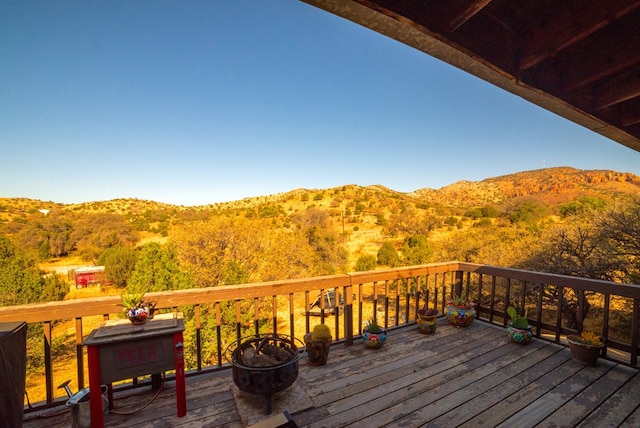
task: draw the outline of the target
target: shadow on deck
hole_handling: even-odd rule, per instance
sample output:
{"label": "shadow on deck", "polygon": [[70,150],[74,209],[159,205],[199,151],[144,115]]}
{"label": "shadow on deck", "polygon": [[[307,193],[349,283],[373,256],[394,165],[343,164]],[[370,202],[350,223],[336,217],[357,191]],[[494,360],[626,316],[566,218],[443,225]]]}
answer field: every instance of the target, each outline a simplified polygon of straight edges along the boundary
{"label": "shadow on deck", "polygon": [[[313,367],[303,358],[300,363],[298,379],[293,386],[273,396],[273,412],[289,411],[299,427],[339,427],[352,426],[381,427],[531,426],[640,427],[640,377],[637,370],[601,358],[596,367],[586,367],[572,360],[568,348],[539,339],[526,346],[511,343],[504,329],[481,321],[465,329],[455,329],[441,318],[435,335],[421,335],[413,325],[391,331],[384,347],[378,350],[367,350],[359,339],[354,346],[333,345],[327,366]],[[168,381],[158,393],[147,387],[138,389],[133,394],[116,396],[115,413],[105,415],[105,427],[239,427],[250,426],[265,418],[262,398],[237,391],[229,370],[187,377],[187,416],[176,418],[174,383]],[[71,426],[69,410],[59,408],[25,416],[24,428]]]}

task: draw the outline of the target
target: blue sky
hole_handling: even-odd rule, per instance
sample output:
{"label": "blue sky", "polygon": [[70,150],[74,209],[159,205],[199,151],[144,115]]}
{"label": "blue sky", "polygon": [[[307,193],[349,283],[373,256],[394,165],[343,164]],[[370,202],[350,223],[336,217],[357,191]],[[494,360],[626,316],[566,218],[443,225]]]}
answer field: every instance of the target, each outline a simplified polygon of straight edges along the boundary
{"label": "blue sky", "polygon": [[558,166],[640,173],[640,154],[568,121],[418,51],[358,25],[295,0],[260,1],[148,1],[128,0],[90,1],[0,0],[0,197],[24,197],[68,204],[131,197],[181,205],[201,205],[289,191],[298,188],[320,189],[349,184],[380,184],[405,193],[422,188],[439,188],[460,180],[479,180],[520,171]]}

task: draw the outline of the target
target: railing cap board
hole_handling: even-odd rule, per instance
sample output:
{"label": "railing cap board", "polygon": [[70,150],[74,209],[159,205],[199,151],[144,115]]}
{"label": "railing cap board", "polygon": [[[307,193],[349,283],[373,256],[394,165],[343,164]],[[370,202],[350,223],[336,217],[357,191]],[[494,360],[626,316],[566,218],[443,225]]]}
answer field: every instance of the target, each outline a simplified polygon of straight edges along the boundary
{"label": "railing cap board", "polygon": [[[290,293],[301,292],[311,289],[332,288],[350,285],[350,276],[346,274],[319,277],[266,282],[238,285],[232,285],[180,290],[175,290],[147,293],[146,299],[157,302],[157,309],[224,301],[242,300],[277,295],[286,295]],[[120,295],[33,304],[0,307],[0,322],[23,321],[30,323],[42,322],[60,319],[70,319],[89,316],[118,313],[123,311]]]}
{"label": "railing cap board", "polygon": [[470,263],[459,263],[459,269],[463,271],[508,278],[540,284],[551,285],[598,292],[606,294],[613,294],[629,298],[640,299],[640,285],[632,284],[623,284],[613,283],[609,281],[579,277],[507,268],[496,267]]}
{"label": "railing cap board", "polygon": [[402,267],[380,270],[375,270],[351,273],[349,275],[351,276],[353,285],[387,280],[402,279],[438,273],[443,273],[458,270],[458,262],[445,262],[443,263],[437,263],[426,265],[421,265]]}

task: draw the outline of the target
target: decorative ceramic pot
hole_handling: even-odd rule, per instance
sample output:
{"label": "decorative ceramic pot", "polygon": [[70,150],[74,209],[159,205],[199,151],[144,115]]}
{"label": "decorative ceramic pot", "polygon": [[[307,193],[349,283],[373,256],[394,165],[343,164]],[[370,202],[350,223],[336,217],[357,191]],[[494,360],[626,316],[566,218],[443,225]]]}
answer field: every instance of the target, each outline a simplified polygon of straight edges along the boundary
{"label": "decorative ceramic pot", "polygon": [[476,312],[473,306],[457,306],[452,304],[448,304],[446,308],[445,313],[446,318],[450,321],[451,324],[459,328],[462,327],[467,327],[471,325],[473,321],[476,316]]}
{"label": "decorative ceramic pot", "polygon": [[600,353],[604,345],[597,346],[589,345],[582,343],[577,340],[575,335],[568,335],[567,340],[573,359],[582,363],[588,366],[593,366],[597,365],[597,361]]}
{"label": "decorative ceramic pot", "polygon": [[532,329],[530,325],[525,329],[513,327],[514,326],[510,323],[507,328],[507,332],[512,341],[516,343],[525,345],[531,342],[533,337]]}
{"label": "decorative ceramic pot", "polygon": [[424,311],[419,310],[417,314],[417,326],[420,333],[425,334],[431,334],[435,333],[437,325],[437,315],[423,315]]}
{"label": "decorative ceramic pot", "polygon": [[145,307],[130,308],[126,310],[126,317],[135,325],[141,325],[147,322],[150,317],[150,312],[151,312],[150,308],[145,306]]}
{"label": "decorative ceramic pot", "polygon": [[365,327],[362,336],[366,347],[372,349],[377,349],[381,347],[385,343],[387,336],[386,329],[381,329],[381,331],[373,333],[374,332],[369,332],[368,328]]}
{"label": "decorative ceramic pot", "polygon": [[313,366],[321,366],[327,364],[328,357],[332,342],[332,338],[324,339],[320,340],[312,338],[312,333],[308,333],[304,335],[304,340],[306,347],[307,354],[309,358],[309,363]]}

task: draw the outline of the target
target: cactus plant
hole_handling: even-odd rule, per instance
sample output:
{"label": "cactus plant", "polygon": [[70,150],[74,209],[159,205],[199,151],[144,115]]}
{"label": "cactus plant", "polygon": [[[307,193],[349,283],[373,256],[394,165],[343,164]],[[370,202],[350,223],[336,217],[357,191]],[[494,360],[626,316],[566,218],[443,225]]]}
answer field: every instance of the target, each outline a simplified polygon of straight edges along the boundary
{"label": "cactus plant", "polygon": [[328,357],[332,341],[331,331],[327,325],[323,324],[319,324],[314,327],[312,331],[304,335],[304,340],[310,364],[313,366],[320,366],[326,364]]}
{"label": "cactus plant", "polygon": [[312,334],[312,339],[315,340],[325,340],[329,339],[330,341],[331,337],[332,339],[331,332],[328,326],[324,324],[319,324],[314,327]]}

